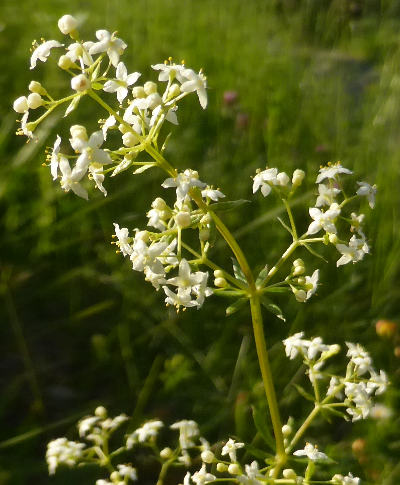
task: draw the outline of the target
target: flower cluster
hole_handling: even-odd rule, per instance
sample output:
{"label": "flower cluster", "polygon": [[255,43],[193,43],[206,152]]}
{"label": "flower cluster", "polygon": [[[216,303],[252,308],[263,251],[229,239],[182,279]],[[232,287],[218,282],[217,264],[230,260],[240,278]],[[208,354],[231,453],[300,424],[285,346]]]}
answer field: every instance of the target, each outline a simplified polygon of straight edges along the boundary
{"label": "flower cluster", "polygon": [[376,372],[372,365],[372,360],[369,354],[360,344],[346,343],[348,350],[346,355],[349,359],[344,377],[328,373],[321,370],[327,359],[337,354],[340,350],[340,346],[336,344],[330,345],[325,345],[320,337],[316,337],[310,340],[304,339],[304,332],[299,332],[283,341],[286,354],[290,359],[294,359],[297,355],[301,355],[305,364],[308,368],[307,373],[316,393],[316,399],[320,400],[318,380],[329,379],[329,384],[326,391],[326,397],[322,402],[328,410],[332,408],[332,400],[347,408],[346,411],[353,421],[367,418],[370,414],[373,405],[372,396],[384,393],[388,385],[388,379],[386,373],[382,370]]}

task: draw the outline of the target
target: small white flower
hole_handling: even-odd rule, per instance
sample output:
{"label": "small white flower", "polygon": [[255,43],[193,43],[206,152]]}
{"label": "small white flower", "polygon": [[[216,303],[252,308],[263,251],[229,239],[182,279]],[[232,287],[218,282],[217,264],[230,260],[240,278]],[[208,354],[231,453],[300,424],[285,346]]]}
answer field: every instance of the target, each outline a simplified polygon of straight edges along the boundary
{"label": "small white flower", "polygon": [[245,446],[244,443],[238,442],[230,438],[227,442],[222,449],[221,454],[222,456],[229,455],[231,462],[236,462],[237,460],[236,453],[237,449],[243,448]]}
{"label": "small white flower", "polygon": [[78,196],[87,200],[88,198],[88,194],[85,188],[82,187],[79,183],[86,173],[87,169],[83,169],[83,168],[76,165],[72,170],[68,161],[65,157],[61,156],[59,162],[59,166],[62,176],[60,183],[61,183],[61,188],[67,192],[71,190]]}
{"label": "small white flower", "polygon": [[110,164],[112,161],[110,156],[107,152],[100,148],[104,141],[104,139],[102,131],[96,131],[87,139],[86,130],[82,127],[83,129],[77,136],[74,130],[77,126],[71,128],[72,137],[70,140],[71,145],[75,152],[81,154],[77,160],[77,165],[87,169],[90,163],[96,163],[102,166],[103,165]]}
{"label": "small white flower", "polygon": [[312,276],[306,276],[305,279],[306,280],[305,285],[307,290],[306,299],[307,300],[313,296],[317,290],[319,278],[319,271],[318,269],[313,272]]}
{"label": "small white flower", "polygon": [[198,187],[203,190],[207,185],[199,180],[198,172],[190,169],[186,169],[183,173],[179,173],[176,178],[168,178],[162,183],[162,187],[167,188],[172,187],[176,187],[177,203],[178,208],[180,208],[188,195],[190,189],[194,187]]}
{"label": "small white flower", "polygon": [[299,332],[282,341],[285,347],[285,352],[287,357],[292,361],[298,354],[300,351],[303,355],[308,347],[309,341],[303,340],[304,332]]}
{"label": "small white flower", "polygon": [[33,51],[30,62],[30,69],[34,69],[38,60],[45,62],[50,54],[52,48],[58,47],[62,47],[64,45],[54,40],[50,40],[45,42],[41,44]]}
{"label": "small white flower", "polygon": [[133,248],[130,243],[131,243],[132,239],[129,235],[129,232],[127,228],[120,228],[118,224],[114,223],[115,232],[115,236],[119,239],[116,243],[123,255],[124,256],[131,255],[133,251]]}
{"label": "small white flower", "polygon": [[344,396],[343,395],[340,391],[338,393],[337,389],[340,384],[340,382],[338,378],[334,376],[335,377],[331,377],[328,389],[326,395],[329,396],[333,396],[336,398],[340,399]]}
{"label": "small white flower", "polygon": [[179,439],[180,447],[184,450],[191,448],[195,446],[194,438],[199,437],[199,430],[198,426],[196,422],[192,420],[182,420],[173,424],[169,427],[175,430],[179,430],[180,436],[179,434]]}
{"label": "small white flower", "polygon": [[14,101],[13,106],[14,111],[21,114],[27,112],[29,108],[28,103],[27,97],[25,96],[21,96]]}
{"label": "small white flower", "polygon": [[318,232],[322,229],[329,233],[336,234],[335,222],[341,211],[339,206],[337,203],[333,203],[328,210],[324,212],[317,208],[309,208],[309,214],[314,221],[309,225],[309,227],[306,233],[312,235]]}
{"label": "small white flower", "polygon": [[253,178],[253,194],[261,187],[261,192],[264,197],[268,196],[271,191],[271,185],[277,185],[278,183],[277,178],[278,172],[277,168],[270,168],[263,171],[259,171]]}
{"label": "small white flower", "polygon": [[70,44],[67,48],[66,56],[74,63],[79,60],[82,70],[86,64],[86,66],[93,64],[93,59],[89,52],[90,48],[92,47],[94,43],[90,41],[82,43],[76,43]]}
{"label": "small white flower", "polygon": [[370,369],[371,376],[367,384],[367,391],[370,393],[375,392],[376,395],[381,395],[386,391],[389,381],[386,373],[382,369],[378,375],[374,370]]}
{"label": "small white flower", "polygon": [[350,170],[343,167],[342,166],[340,162],[335,163],[337,164],[331,164],[327,166],[323,167],[320,168],[318,178],[317,176],[316,183],[318,184],[324,180],[327,179],[335,179],[338,174],[341,173],[347,174],[351,174],[354,173]]}
{"label": "small white flower", "polygon": [[369,247],[366,242],[365,237],[357,238],[354,234],[350,239],[348,247],[344,244],[337,244],[336,247],[338,251],[343,255],[336,263],[337,267],[341,265],[347,264],[353,261],[353,264],[362,260],[365,254],[369,253]]}
{"label": "small white flower", "polygon": [[360,186],[356,193],[358,195],[367,197],[368,202],[371,209],[375,207],[375,198],[377,190],[377,189],[376,185],[371,186],[371,185],[365,182],[358,182],[356,183]]}
{"label": "small white flower", "polygon": [[111,62],[114,67],[117,67],[119,61],[119,57],[127,46],[124,41],[116,37],[115,33],[111,34],[108,30],[97,30],[96,33],[96,37],[99,41],[91,46],[89,50],[89,54],[93,55],[101,53],[106,52],[109,57]]}
{"label": "small white flower", "polygon": [[91,84],[89,79],[88,79],[86,75],[82,74],[78,74],[80,75],[74,76],[71,80],[71,88],[77,92],[81,92],[85,91],[90,88]]}
{"label": "small white flower", "polygon": [[181,84],[181,91],[188,93],[196,91],[198,96],[201,107],[205,109],[207,105],[207,94],[206,90],[207,86],[206,78],[202,72],[197,73],[191,69],[184,69],[182,73],[187,80]]}
{"label": "small white flower", "polygon": [[265,478],[259,471],[258,464],[255,460],[249,465],[245,465],[246,476],[244,475],[238,476],[237,479],[240,484],[249,485],[261,485],[264,483],[263,479]]}
{"label": "small white flower", "polygon": [[221,198],[224,198],[225,196],[222,192],[216,189],[210,188],[212,187],[207,187],[206,189],[202,190],[202,192],[201,193],[203,198],[208,198],[216,202]]}
{"label": "small white flower", "polygon": [[77,464],[82,459],[84,451],[85,445],[86,444],[70,441],[63,437],[64,438],[59,438],[48,443],[47,447],[46,458],[50,475],[53,475],[60,464],[63,464],[71,467]]}
{"label": "small white flower", "polygon": [[307,443],[304,449],[295,451],[292,455],[299,456],[306,456],[312,461],[328,459],[328,457],[325,453],[318,451],[318,447],[315,445],[310,444],[312,443]]}
{"label": "small white flower", "polygon": [[128,74],[126,66],[123,62],[119,62],[116,69],[116,80],[111,80],[106,82],[103,88],[106,92],[112,93],[117,92],[117,98],[120,104],[125,99],[128,93],[128,89],[127,88],[135,83],[142,74],[138,72],[131,73],[133,74]]}
{"label": "small white flower", "polygon": [[121,476],[125,478],[126,477],[131,480],[133,481],[137,480],[137,473],[135,468],[130,465],[121,464],[117,465],[118,471],[118,472]]}
{"label": "small white flower", "polygon": [[61,141],[61,139],[59,135],[57,135],[57,137],[53,147],[52,152],[50,164],[50,169],[53,180],[56,180],[58,176],[58,166],[59,162],[58,161],[59,157],[59,153]]}
{"label": "small white flower", "polygon": [[127,446],[129,450],[136,443],[143,443],[151,439],[155,439],[158,435],[159,431],[164,425],[162,421],[156,420],[146,422],[142,427],[137,429],[131,434],[127,437]]}
{"label": "small white flower", "polygon": [[170,79],[177,79],[181,83],[185,82],[186,78],[184,77],[183,72],[186,68],[182,65],[172,64],[165,63],[163,64],[158,64],[150,66],[155,70],[160,71],[158,79],[160,81],[164,81],[168,82]]}
{"label": "small white flower", "polygon": [[346,410],[348,414],[352,416],[352,420],[353,422],[357,421],[361,419],[366,419],[369,415],[372,407],[372,403],[369,393],[368,395],[366,384],[363,382],[356,383],[350,382],[345,382],[345,392],[349,406]]}
{"label": "small white flower", "polygon": [[339,189],[333,187],[329,187],[324,184],[319,184],[318,187],[319,195],[317,198],[316,203],[316,207],[321,207],[325,205],[329,206],[333,203],[334,203],[336,195],[340,193]]}
{"label": "small white flower", "polygon": [[213,481],[216,480],[216,477],[210,473],[209,474],[206,470],[206,466],[204,463],[200,470],[194,473],[192,477],[191,477],[193,482],[197,485],[203,485]]}
{"label": "small white flower", "polygon": [[359,344],[355,344],[350,342],[346,342],[346,346],[348,347],[348,351],[346,355],[354,365],[356,369],[357,375],[361,376],[368,371],[372,372],[371,371],[372,360],[368,352]]}

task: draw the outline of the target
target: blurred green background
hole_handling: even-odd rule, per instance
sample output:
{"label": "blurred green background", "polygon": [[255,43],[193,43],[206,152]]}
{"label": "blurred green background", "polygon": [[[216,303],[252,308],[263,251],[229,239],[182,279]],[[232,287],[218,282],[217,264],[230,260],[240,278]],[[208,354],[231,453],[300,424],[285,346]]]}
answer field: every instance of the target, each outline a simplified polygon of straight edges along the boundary
{"label": "blurred green background", "polygon": [[[194,167],[206,182],[219,186],[230,199],[250,198],[252,175],[257,167],[276,166],[289,173],[296,167],[308,171],[307,188],[311,197],[295,206],[295,214],[305,229],[308,219],[306,207],[313,202],[318,165],[339,160],[362,180],[379,185],[377,207],[366,221],[373,254],[356,266],[337,269],[331,251],[330,264],[321,263],[321,282],[318,295],[305,305],[280,300],[287,317],[287,324],[267,315],[265,326],[284,417],[300,417],[309,407],[289,384],[296,367],[285,360],[280,340],[304,328],[308,336],[320,335],[329,343],[357,340],[368,347],[378,368],[386,368],[393,385],[382,401],[394,410],[389,420],[371,420],[353,425],[338,422],[309,429],[324,450],[368,483],[400,484],[399,359],[395,355],[399,334],[380,339],[375,330],[377,320],[399,321],[399,191],[400,135],[400,2],[395,0],[131,0],[20,0],[2,0],[0,8],[0,277],[1,315],[0,484],[94,483],[95,472],[62,471],[49,480],[44,459],[46,441],[62,435],[73,438],[73,422],[102,403],[115,413],[130,412],[137,424],[154,415],[169,423],[181,418],[198,419],[204,434],[214,441],[234,434],[249,442],[254,434],[250,407],[263,399],[248,313],[244,310],[227,319],[224,302],[211,297],[200,311],[175,312],[164,307],[163,298],[110,247],[114,220],[129,227],[145,227],[145,213],[158,191],[164,175],[150,171],[138,177],[120,176],[107,182],[108,198],[92,191],[88,202],[63,192],[52,182],[48,168],[42,167],[45,145],[52,146],[57,133],[66,136],[69,125],[79,121],[95,131],[99,114],[89,101],[67,123],[57,116],[42,127],[38,144],[15,136],[17,115],[11,109],[13,99],[26,93],[30,79],[41,81],[52,92],[63,92],[69,80],[52,61],[29,72],[29,51],[33,38],[61,39],[56,20],[66,12],[81,18],[83,39],[92,40],[97,29],[117,30],[128,46],[123,59],[131,71],[141,71],[144,78],[157,79],[150,66],[170,56],[195,69],[204,68],[209,81],[209,108],[203,112],[194,96],[179,108],[180,125],[174,128],[166,156],[179,168]],[[255,269],[274,262],[290,242],[275,219],[280,209],[272,198],[253,197],[253,203],[223,219],[236,234]],[[231,263],[223,245],[216,245],[213,256],[227,268]],[[238,101],[228,104],[226,91],[235,91]],[[351,445],[360,435],[359,448]]]}

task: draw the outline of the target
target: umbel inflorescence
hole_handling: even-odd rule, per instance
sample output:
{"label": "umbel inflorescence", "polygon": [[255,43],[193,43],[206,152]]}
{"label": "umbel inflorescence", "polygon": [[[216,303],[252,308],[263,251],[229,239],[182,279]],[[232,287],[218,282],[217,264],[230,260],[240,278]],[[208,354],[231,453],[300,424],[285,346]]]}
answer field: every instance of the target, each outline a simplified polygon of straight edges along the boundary
{"label": "umbel inflorescence", "polygon": [[[59,182],[62,189],[87,200],[91,183],[107,197],[106,178],[128,173],[137,175],[155,167],[163,172],[160,191],[151,203],[147,215],[147,228],[125,228],[114,222],[114,242],[118,250],[155,290],[163,290],[165,303],[178,308],[200,308],[207,297],[213,295],[231,298],[232,302],[225,311],[229,315],[249,304],[258,358],[275,438],[275,447],[260,466],[256,460],[244,465],[239,458],[244,444],[229,438],[219,451],[200,438],[196,422],[183,420],[172,425],[170,429],[180,431],[176,447],[157,448],[156,440],[164,424],[158,420],[149,421],[125,436],[123,445],[113,452],[109,450],[109,438],[128,418],[123,415],[110,419],[105,409],[99,406],[94,415],[83,419],[78,426],[81,442],[60,438],[48,444],[47,459],[51,474],[62,464],[70,466],[95,463],[106,469],[109,476],[98,480],[96,485],[125,484],[138,478],[136,465],[117,462],[120,453],[144,446],[154,454],[160,470],[157,485],[161,485],[171,466],[190,470],[182,474],[184,485],[210,483],[218,479],[247,485],[315,483],[316,463],[330,463],[327,456],[309,442],[300,450],[297,446],[316,416],[330,414],[354,421],[368,417],[372,407],[372,397],[385,391],[388,381],[385,373],[375,371],[370,356],[359,344],[347,343],[347,363],[343,376],[326,369],[326,362],[340,351],[340,345],[324,345],[321,336],[306,340],[302,331],[284,340],[286,355],[291,359],[301,355],[311,391],[301,391],[314,403],[310,413],[297,427],[292,419],[282,424],[265,342],[261,307],[284,321],[283,312],[272,299],[275,293],[288,293],[301,303],[308,301],[318,290],[319,268],[307,268],[304,260],[293,253],[301,251],[320,257],[315,246],[333,246],[337,255],[336,266],[360,262],[370,250],[364,230],[364,215],[358,211],[357,204],[366,199],[371,209],[375,204],[376,187],[364,182],[352,183],[352,172],[339,162],[320,167],[316,179],[316,199],[308,210],[310,220],[301,232],[291,209],[291,200],[303,184],[306,172],[297,168],[290,176],[274,167],[257,170],[252,180],[252,193],[260,191],[263,197],[273,194],[282,202],[287,218],[278,220],[290,236],[290,243],[276,262],[260,262],[261,271],[253,272],[239,244],[220,218],[220,212],[236,209],[243,201],[228,201],[220,189],[202,180],[195,169],[177,170],[164,156],[169,136],[165,131],[169,123],[178,124],[178,109],[183,98],[194,92],[204,110],[207,105],[207,81],[202,71],[197,72],[171,59],[151,66],[157,74],[157,81],[143,79],[140,72],[131,72],[120,59],[128,45],[115,34],[101,29],[95,33],[96,40],[85,41],[80,38],[77,20],[68,14],[59,19],[58,28],[71,41],[67,45],[53,39],[34,45],[29,68],[34,69],[58,52],[58,65],[69,77],[69,90],[65,97],[56,100],[40,82],[31,81],[28,94],[14,101],[14,110],[22,115],[18,133],[33,139],[37,126],[57,108],[64,108],[64,118],[77,109],[83,97],[91,98],[102,111],[97,126],[72,125],[68,142],[57,135],[46,162],[53,180]],[[233,271],[222,268],[211,259],[213,241],[218,235],[224,239],[233,255]],[[316,483],[358,485],[360,478],[335,474],[329,478],[325,478]],[[165,194],[175,192],[173,204]],[[199,460],[202,464],[195,472],[193,467]]]}

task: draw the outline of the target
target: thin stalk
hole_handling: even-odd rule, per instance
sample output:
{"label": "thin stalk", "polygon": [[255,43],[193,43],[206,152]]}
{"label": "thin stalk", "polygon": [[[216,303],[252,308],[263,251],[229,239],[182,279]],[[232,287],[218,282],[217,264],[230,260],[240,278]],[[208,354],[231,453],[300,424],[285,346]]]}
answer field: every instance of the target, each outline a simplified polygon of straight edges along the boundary
{"label": "thin stalk", "polygon": [[286,453],[290,454],[296,444],[303,435],[312,422],[318,414],[320,410],[320,405],[316,405],[298,430],[295,435],[286,449]]}
{"label": "thin stalk", "polygon": [[287,213],[289,217],[290,222],[294,241],[295,241],[298,239],[297,232],[293,216],[290,205],[286,199],[282,199],[286,209]]}

